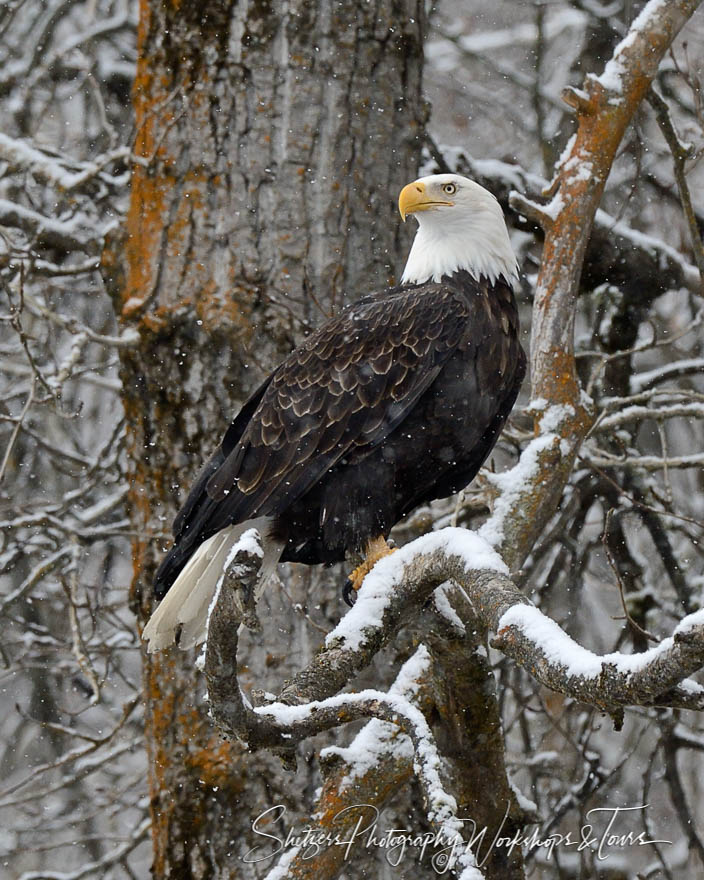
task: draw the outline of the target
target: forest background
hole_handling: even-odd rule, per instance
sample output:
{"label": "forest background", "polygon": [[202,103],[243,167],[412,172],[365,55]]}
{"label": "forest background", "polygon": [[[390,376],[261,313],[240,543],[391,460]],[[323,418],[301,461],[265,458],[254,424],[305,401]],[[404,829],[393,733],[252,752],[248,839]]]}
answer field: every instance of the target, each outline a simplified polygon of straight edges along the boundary
{"label": "forest background", "polygon": [[[532,351],[532,375],[490,464],[463,495],[418,511],[396,530],[398,544],[452,524],[477,529],[505,503],[524,514],[501,547],[515,585],[579,644],[598,654],[639,652],[660,643],[702,603],[704,502],[703,115],[701,85],[704,20],[696,3],[650,3],[648,53],[621,44],[645,3],[589,0],[544,3],[414,2],[158,4],[149,0],[12,0],[0,7],[0,589],[3,716],[0,720],[0,875],[24,880],[147,877],[264,877],[278,859],[249,864],[253,819],[274,804],[286,805],[288,826],[304,828],[354,764],[354,750],[319,760],[323,746],[362,746],[361,721],[301,742],[295,770],[272,754],[223,741],[207,714],[203,680],[190,653],[145,658],[138,633],[150,609],[149,583],[183,494],[248,391],[314,326],[349,302],[398,278],[414,231],[394,211],[398,190],[422,171],[455,169],[486,185],[502,201],[522,270],[520,301],[524,346]],[[535,644],[519,657],[465,639],[438,592],[433,605],[406,622],[353,684],[388,689],[403,663],[428,644],[432,661],[415,698],[432,724],[448,789],[470,814],[488,804],[483,823],[493,828],[508,804],[512,826],[577,836],[593,808],[648,806],[624,819],[623,829],[673,843],[612,849],[602,862],[593,847],[536,849],[482,866],[486,877],[697,877],[704,871],[702,694],[695,685],[616,696],[608,689],[576,693],[564,674],[536,680]],[[290,566],[262,600],[262,632],[239,645],[244,687],[276,692],[308,663],[343,614],[341,571]],[[366,803],[377,792],[381,827],[433,831],[424,774],[414,774],[406,739],[386,733],[395,746],[359,782]],[[387,849],[279,865],[280,876],[437,876],[437,865],[409,854],[395,867]],[[650,50],[658,61],[639,92],[628,64],[646,66]],[[561,451],[541,459],[532,443],[550,433]],[[568,359],[548,369],[540,354],[564,350]]]}

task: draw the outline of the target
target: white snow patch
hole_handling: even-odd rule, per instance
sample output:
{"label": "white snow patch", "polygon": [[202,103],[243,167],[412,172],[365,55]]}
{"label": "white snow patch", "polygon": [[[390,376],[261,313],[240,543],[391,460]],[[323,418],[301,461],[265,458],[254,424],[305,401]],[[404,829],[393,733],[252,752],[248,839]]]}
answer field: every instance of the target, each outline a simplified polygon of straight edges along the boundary
{"label": "white snow patch", "polygon": [[434,591],[434,599],[436,607],[439,613],[463,635],[466,631],[466,627],[449,600],[447,593],[450,584],[443,584]]}
{"label": "white snow patch", "polygon": [[539,455],[560,440],[555,433],[542,434],[531,441],[524,450],[517,464],[509,470],[499,474],[487,473],[486,479],[501,491],[494,504],[492,515],[479,529],[478,535],[493,547],[499,546],[504,537],[504,522],[514,506],[519,496],[523,492],[539,469]]}
{"label": "white snow patch", "polygon": [[509,777],[509,784],[517,800],[519,806],[525,813],[537,814],[538,810],[537,804],[523,793],[514,781]]}
{"label": "white snow patch", "polygon": [[540,211],[555,221],[565,206],[564,200],[560,191],[558,191],[552,198],[550,202],[544,205],[540,206]]}
{"label": "white snow patch", "polygon": [[540,649],[550,663],[564,667],[567,675],[595,677],[601,673],[602,662],[599,657],[578,644],[560,628],[558,624],[533,606],[519,604],[511,607],[501,618],[498,625],[499,630],[511,625],[520,629],[527,638]]}
{"label": "white snow patch", "polygon": [[547,399],[542,397],[540,397],[531,399],[526,408],[526,412],[535,414],[539,413],[544,410],[548,407],[549,403]]}
{"label": "white snow patch", "polygon": [[[222,586],[224,582],[224,573],[218,580],[210,603],[208,608],[205,628],[206,636],[203,642],[201,651],[195,662],[195,666],[197,670],[203,672],[205,667],[205,663],[207,648],[210,619],[219,598]],[[228,557],[226,568],[231,561],[232,551]],[[236,543],[232,550],[236,550],[238,545]]]}
{"label": "white snow patch", "polygon": [[535,753],[529,757],[525,762],[527,766],[536,767],[545,767],[557,765],[560,761],[560,755],[557,751],[551,750],[547,750]]}
{"label": "white snow patch", "polygon": [[466,157],[471,164],[474,171],[478,176],[492,179],[498,178],[507,183],[514,189],[523,191],[525,187],[525,178],[521,172],[520,166],[516,166],[496,159],[475,159]]}
{"label": "white snow patch", "polygon": [[290,876],[289,871],[290,866],[293,861],[303,849],[301,846],[292,846],[283,852],[277,864],[264,876],[264,880],[284,880]]}
{"label": "white snow patch", "polygon": [[133,311],[140,307],[144,305],[145,300],[139,297],[132,296],[125,302],[123,307],[125,311]]}
{"label": "white snow patch", "polygon": [[704,687],[691,679],[684,679],[679,683],[679,687],[680,687],[687,692],[693,695],[700,695],[704,694]]}
{"label": "white snow patch", "polygon": [[566,165],[569,169],[569,180],[575,182],[584,182],[590,180],[594,175],[593,164],[589,161],[584,160],[579,156],[575,156]]}
{"label": "white snow patch", "polygon": [[251,528],[244,532],[232,549],[225,564],[226,571],[239,552],[243,552],[263,558],[264,554],[259,533],[256,528]]}
{"label": "white snow patch", "polygon": [[570,404],[555,404],[546,407],[540,420],[540,425],[541,433],[552,433],[557,431],[562,425],[566,421],[573,418],[576,415],[574,407]]}
{"label": "white snow patch", "polygon": [[603,72],[598,80],[604,88],[617,95],[621,95],[623,86],[622,77],[627,71],[620,59],[618,55],[614,55],[607,63]]}
{"label": "white snow patch", "polygon": [[704,608],[690,614],[683,618],[675,629],[673,634],[682,634],[688,632],[697,627],[704,626]]}
{"label": "white snow patch", "polygon": [[560,454],[564,458],[570,455],[573,447],[569,440],[565,437],[561,437],[561,429],[564,423],[573,419],[576,414],[574,407],[569,404],[555,404],[546,409],[543,416],[540,421],[540,430],[541,434],[551,434],[555,437],[560,437],[559,442]]}
{"label": "white snow patch", "polygon": [[574,133],[569,137],[561,154],[556,164],[559,168],[568,161],[571,155],[572,150],[576,142],[577,135]]}

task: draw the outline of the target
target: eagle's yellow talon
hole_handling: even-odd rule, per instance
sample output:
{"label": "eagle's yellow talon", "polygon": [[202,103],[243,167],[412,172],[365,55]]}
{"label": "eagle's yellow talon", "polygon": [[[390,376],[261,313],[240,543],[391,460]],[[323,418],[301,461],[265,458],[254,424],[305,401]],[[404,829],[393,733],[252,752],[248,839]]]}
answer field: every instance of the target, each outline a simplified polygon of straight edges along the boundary
{"label": "eagle's yellow talon", "polygon": [[352,590],[357,591],[361,588],[364,579],[378,561],[382,558],[396,551],[397,548],[393,548],[389,546],[383,536],[369,540],[365,548],[364,557],[364,561],[349,574],[348,579]]}

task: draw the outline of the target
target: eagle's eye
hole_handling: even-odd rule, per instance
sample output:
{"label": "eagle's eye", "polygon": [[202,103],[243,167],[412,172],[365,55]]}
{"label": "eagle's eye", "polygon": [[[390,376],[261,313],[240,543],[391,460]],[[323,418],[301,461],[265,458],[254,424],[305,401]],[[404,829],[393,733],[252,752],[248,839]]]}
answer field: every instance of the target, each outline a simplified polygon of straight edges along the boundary
{"label": "eagle's eye", "polygon": [[457,185],[453,183],[447,183],[442,186],[443,192],[447,195],[454,195],[457,191]]}

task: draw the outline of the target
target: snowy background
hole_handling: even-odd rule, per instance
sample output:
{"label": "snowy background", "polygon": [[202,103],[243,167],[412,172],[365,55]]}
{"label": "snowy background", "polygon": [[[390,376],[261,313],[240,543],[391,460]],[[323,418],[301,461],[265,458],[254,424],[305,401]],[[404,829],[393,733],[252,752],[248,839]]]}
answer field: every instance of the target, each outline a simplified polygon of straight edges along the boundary
{"label": "snowy background", "polygon": [[[146,758],[141,742],[140,661],[135,622],[126,601],[131,571],[117,349],[131,340],[116,327],[109,288],[96,270],[103,244],[122,221],[128,198],[130,148],[134,137],[129,95],[135,70],[137,7],[131,0],[72,2],[65,0],[13,0],[0,8],[0,552],[1,663],[0,772],[0,876],[12,878],[146,877],[150,860]],[[603,383],[605,344],[622,294],[607,284],[583,294],[578,321],[581,378],[604,411],[604,420],[587,443],[557,516],[517,579],[529,596],[579,643],[598,653],[643,650],[649,642],[628,637],[612,558],[615,553],[630,611],[657,637],[668,636],[685,613],[698,609],[704,574],[701,540],[704,504],[702,460],[680,462],[704,449],[704,407],[702,301],[668,151],[651,108],[642,107],[620,148],[602,206],[635,244],[656,254],[649,236],[670,248],[688,270],[691,285],[661,289],[632,320],[639,322],[631,393],[661,388],[663,396],[644,398],[630,414]],[[639,4],[615,2],[485,3],[444,1],[430,15],[425,84],[432,108],[429,149],[462,171],[474,170],[503,191],[547,178],[575,127],[560,91],[602,68]],[[544,689],[496,652],[490,654],[499,685],[512,779],[537,809],[543,831],[577,831],[591,807],[652,804],[627,827],[675,842],[661,851],[670,876],[700,876],[704,868],[703,727],[695,714],[639,709],[627,713],[623,731],[616,732],[610,719]],[[663,65],[658,80],[682,139],[693,144],[688,177],[701,229],[704,224],[704,131],[699,80],[704,49],[704,16],[699,12]],[[399,544],[427,529],[459,524],[479,528],[486,517],[493,476],[488,471],[461,497],[418,512],[396,530]],[[513,216],[512,233],[526,279],[521,293],[524,345],[529,346],[531,292],[540,253],[533,231]],[[663,865],[651,847],[612,855],[591,877],[665,876]],[[508,469],[531,438],[531,419],[518,410],[492,460],[495,470]],[[563,849],[548,864],[538,852],[529,861],[529,877],[577,877],[579,854]],[[625,478],[612,462],[618,456],[639,461]],[[317,645],[325,634],[305,620],[306,638]],[[275,669],[260,686],[277,687]],[[528,382],[519,404],[529,403]]]}

